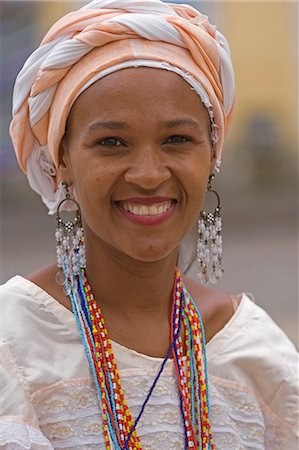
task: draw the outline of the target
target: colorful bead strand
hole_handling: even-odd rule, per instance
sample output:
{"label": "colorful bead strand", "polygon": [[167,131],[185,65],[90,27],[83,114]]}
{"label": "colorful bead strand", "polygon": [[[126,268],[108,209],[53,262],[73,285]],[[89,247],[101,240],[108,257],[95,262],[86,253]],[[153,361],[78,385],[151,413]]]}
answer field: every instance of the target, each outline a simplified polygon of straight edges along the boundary
{"label": "colorful bead strand", "polygon": [[[183,285],[181,275],[177,269],[175,275],[171,316],[171,326],[170,345],[159,371],[140,410],[138,417],[134,420],[127,405],[122,387],[119,373],[103,315],[99,306],[96,302],[86,278],[84,269],[78,276],[67,279],[67,286],[77,324],[92,372],[101,408],[103,423],[103,428],[106,450],[111,450],[111,444],[117,450],[142,450],[140,439],[136,428],[146,406],[169,358],[172,353],[178,381],[178,389],[183,422],[185,439],[185,449],[214,450],[213,437],[209,417],[208,380],[205,349],[204,330],[200,315],[194,302]],[[186,351],[184,356],[184,346]]]}
{"label": "colorful bead strand", "polygon": [[[85,290],[90,310],[94,312],[91,318],[93,329],[93,335],[96,343],[100,351],[98,352],[97,357],[102,356],[103,361],[102,364],[98,363],[98,368],[103,370],[98,370],[97,372],[101,380],[100,386],[104,390],[106,380],[106,386],[109,385],[109,380],[107,383],[108,375],[113,373],[113,392],[109,397],[113,396],[116,402],[117,420],[113,421],[114,432],[121,448],[124,443],[128,433],[133,425],[133,420],[128,409],[120,383],[120,379],[113,354],[111,344],[101,311],[95,302],[89,286],[85,279]],[[136,431],[132,436],[132,443],[136,449],[142,448]],[[112,408],[107,405],[110,413],[112,416]],[[105,397],[105,405],[108,403]],[[116,425],[118,422],[119,426]]]}

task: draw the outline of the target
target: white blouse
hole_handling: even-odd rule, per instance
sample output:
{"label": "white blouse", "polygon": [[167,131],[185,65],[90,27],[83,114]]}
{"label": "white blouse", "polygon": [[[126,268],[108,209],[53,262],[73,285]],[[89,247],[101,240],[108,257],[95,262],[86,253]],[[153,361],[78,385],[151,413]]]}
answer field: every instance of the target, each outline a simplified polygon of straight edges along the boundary
{"label": "white blouse", "polygon": [[[1,385],[0,412],[0,448],[8,450],[23,449],[41,450],[60,449],[68,450],[105,449],[101,415],[92,378],[73,314],[38,286],[20,276],[16,276],[0,287],[1,336],[0,357]],[[254,304],[247,295],[243,294],[241,302],[233,316],[221,331],[217,333],[207,345],[212,427],[216,449],[235,450],[294,450],[298,449],[298,358],[295,348],[282,331],[261,308]],[[143,450],[184,450],[183,428],[173,361],[169,359],[138,425],[138,430]],[[144,400],[160,367],[162,360],[141,354],[113,342],[113,348],[118,365],[126,399],[133,417],[137,417]]]}

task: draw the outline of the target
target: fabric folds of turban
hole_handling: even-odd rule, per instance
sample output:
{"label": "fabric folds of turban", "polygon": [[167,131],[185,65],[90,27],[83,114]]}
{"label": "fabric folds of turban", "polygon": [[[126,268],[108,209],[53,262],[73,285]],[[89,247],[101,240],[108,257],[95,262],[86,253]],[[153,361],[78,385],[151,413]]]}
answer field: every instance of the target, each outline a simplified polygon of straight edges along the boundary
{"label": "fabric folds of turban", "polygon": [[13,97],[13,119],[9,129],[20,166],[27,174],[31,187],[38,192],[49,209],[49,213],[54,213],[63,193],[57,186],[55,174],[59,163],[59,145],[65,131],[65,127],[70,108],[78,96],[95,81],[115,71],[128,67],[146,66],[160,68],[178,73],[187,81],[198,94],[209,112],[215,155],[219,167],[224,139],[230,123],[234,100],[234,76],[228,44],[224,36],[211,25],[206,17],[190,6],[163,3],[159,0],[95,0],[80,9],[65,16],[53,26],[43,40],[39,48],[28,58],[16,80]]}

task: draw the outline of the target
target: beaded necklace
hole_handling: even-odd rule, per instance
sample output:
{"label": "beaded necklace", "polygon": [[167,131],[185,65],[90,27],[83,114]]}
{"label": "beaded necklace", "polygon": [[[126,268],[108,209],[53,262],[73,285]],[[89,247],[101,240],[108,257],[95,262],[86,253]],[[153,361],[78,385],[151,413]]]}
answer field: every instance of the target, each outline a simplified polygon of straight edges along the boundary
{"label": "beaded necklace", "polygon": [[[87,280],[84,268],[77,277],[71,279],[66,276],[66,288],[71,301],[74,314],[93,377],[102,413],[104,438],[107,450],[137,450],[142,448],[139,436],[136,427],[169,358],[172,354],[178,382],[180,405],[183,421],[185,441],[185,450],[192,448],[200,450],[214,450],[214,446],[209,414],[208,378],[205,345],[204,330],[200,314],[193,300],[184,287],[180,272],[176,270],[175,275],[171,316],[171,342],[165,358],[136,419],[134,420],[127,405],[122,387],[119,373],[103,315],[95,300]],[[184,325],[184,337],[186,352],[184,357],[184,350],[183,341],[180,335],[182,325]]]}

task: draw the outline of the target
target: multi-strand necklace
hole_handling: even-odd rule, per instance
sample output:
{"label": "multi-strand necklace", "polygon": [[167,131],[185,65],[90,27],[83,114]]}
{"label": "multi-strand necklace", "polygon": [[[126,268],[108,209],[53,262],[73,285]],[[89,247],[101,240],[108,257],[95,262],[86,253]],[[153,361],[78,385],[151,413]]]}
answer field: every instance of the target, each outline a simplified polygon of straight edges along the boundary
{"label": "multi-strand necklace", "polygon": [[[73,310],[91,370],[100,404],[103,422],[103,431],[107,450],[113,449],[120,450],[132,450],[143,449],[137,430],[137,426],[145,408],[169,358],[172,354],[177,376],[180,406],[183,422],[185,441],[185,449],[213,450],[214,448],[209,412],[208,379],[205,346],[204,330],[200,314],[194,302],[183,285],[180,272],[176,270],[174,283],[172,309],[170,321],[171,329],[170,346],[143,404],[137,418],[133,418],[127,405],[111,343],[100,306],[96,302],[88,282],[83,268],[75,280],[66,277],[66,287],[72,303]],[[184,345],[181,335],[182,328],[184,336]]]}

